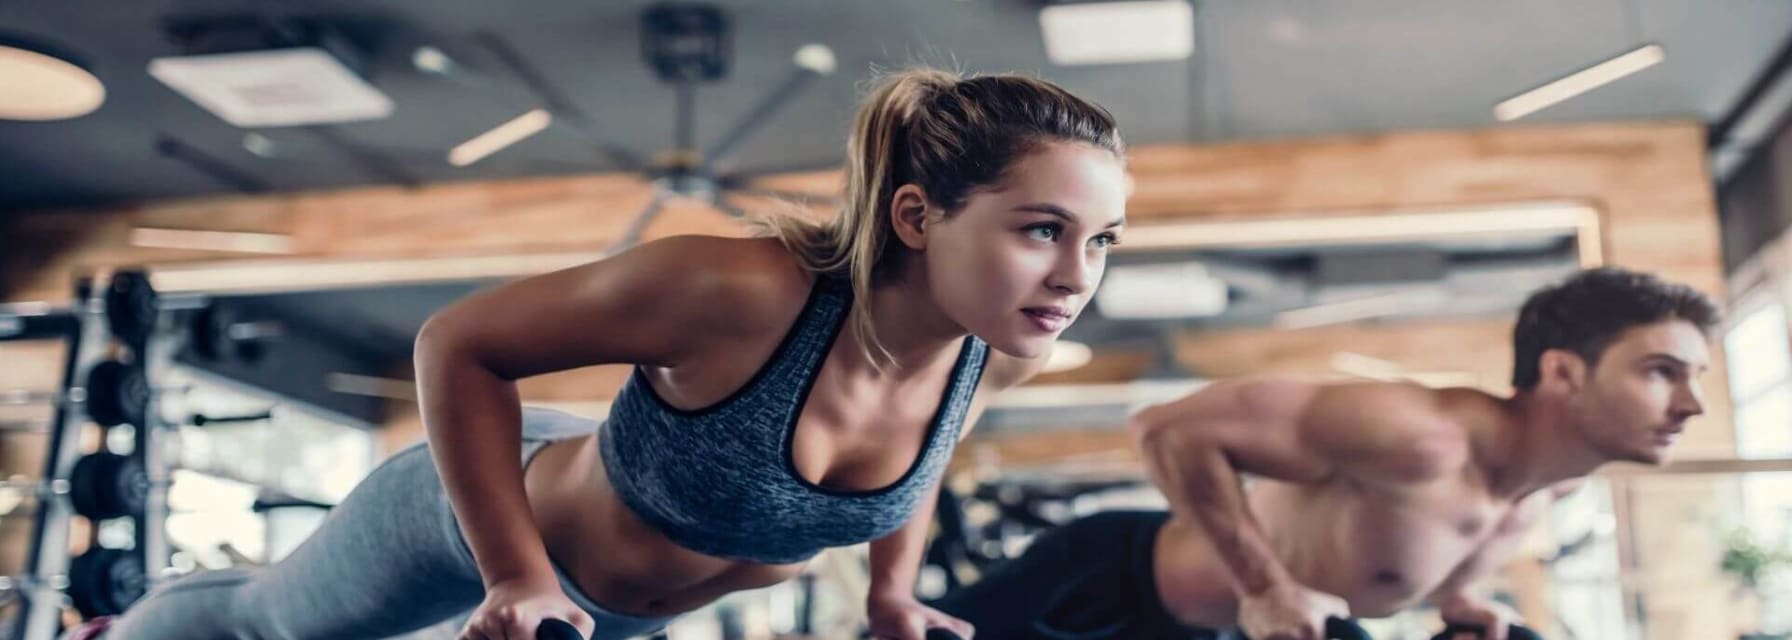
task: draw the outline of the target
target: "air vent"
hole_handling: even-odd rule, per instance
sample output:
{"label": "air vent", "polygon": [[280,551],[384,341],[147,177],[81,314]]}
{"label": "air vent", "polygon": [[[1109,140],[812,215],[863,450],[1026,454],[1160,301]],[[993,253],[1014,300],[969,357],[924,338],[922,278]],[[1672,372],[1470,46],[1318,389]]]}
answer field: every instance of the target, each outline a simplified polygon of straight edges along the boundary
{"label": "air vent", "polygon": [[300,47],[281,49],[157,58],[150,62],[148,73],[230,124],[246,128],[277,127],[341,123],[385,118],[392,113],[392,101],[322,48]]}

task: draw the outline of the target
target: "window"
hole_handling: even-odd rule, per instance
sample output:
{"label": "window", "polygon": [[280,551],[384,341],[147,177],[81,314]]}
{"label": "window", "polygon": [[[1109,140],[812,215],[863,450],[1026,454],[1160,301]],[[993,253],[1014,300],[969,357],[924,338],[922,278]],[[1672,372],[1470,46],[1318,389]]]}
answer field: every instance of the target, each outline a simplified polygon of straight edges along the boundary
{"label": "window", "polygon": [[1723,338],[1735,412],[1735,435],[1739,457],[1750,459],[1792,457],[1792,347],[1789,343],[1787,319],[1783,305],[1773,303],[1755,309],[1744,316]]}

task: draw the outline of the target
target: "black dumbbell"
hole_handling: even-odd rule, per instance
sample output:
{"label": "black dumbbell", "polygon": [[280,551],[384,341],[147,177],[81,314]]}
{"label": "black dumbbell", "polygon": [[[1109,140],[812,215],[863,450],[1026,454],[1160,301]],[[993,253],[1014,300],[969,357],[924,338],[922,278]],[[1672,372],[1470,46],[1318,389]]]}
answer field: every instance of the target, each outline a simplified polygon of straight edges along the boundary
{"label": "black dumbbell", "polygon": [[141,515],[147,502],[149,483],[141,463],[132,457],[108,452],[99,452],[82,457],[77,461],[67,480],[33,480],[20,477],[0,481],[0,494],[15,498],[29,495],[40,502],[66,497],[77,514],[96,520]]}
{"label": "black dumbbell", "polygon": [[69,567],[68,594],[74,605],[86,618],[120,614],[144,594],[147,588],[147,577],[143,566],[133,551],[108,548],[94,548],[73,559]]}
{"label": "black dumbbell", "polygon": [[69,495],[71,507],[80,515],[97,520],[140,515],[145,511],[149,486],[147,475],[140,461],[133,457],[103,451],[84,456],[76,462],[69,479]]}
{"label": "black dumbbell", "polygon": [[[1348,618],[1330,617],[1326,620],[1323,637],[1327,640],[1373,640],[1371,635],[1353,619]],[[1240,634],[1241,639],[1246,637]]]}
{"label": "black dumbbell", "polygon": [[116,339],[136,349],[142,349],[154,329],[154,325],[159,308],[158,296],[145,273],[137,271],[122,271],[113,275],[103,296],[108,329]]}
{"label": "black dumbbell", "polygon": [[542,621],[538,628],[536,636],[538,640],[586,640],[576,627],[569,623],[558,619],[548,619]]}
{"label": "black dumbbell", "polygon": [[214,303],[194,314],[190,322],[188,338],[190,350],[201,359],[212,362],[234,362],[253,365],[265,355],[267,340],[284,335],[284,324],[268,320],[246,321],[235,307],[225,304]]}
{"label": "black dumbbell", "polygon": [[106,360],[94,364],[87,371],[83,386],[62,393],[21,390],[0,391],[0,405],[18,406],[48,404],[58,406],[81,406],[92,421],[104,427],[110,427],[125,424],[142,425],[146,403],[152,390],[146,379],[140,366],[118,360]]}
{"label": "black dumbbell", "polygon": [[[1459,633],[1471,634],[1476,637],[1482,637],[1486,629],[1482,625],[1460,624],[1450,624],[1446,629],[1433,636],[1430,640],[1454,640]],[[1514,624],[1508,627],[1507,636],[1508,640],[1541,640],[1541,635],[1525,626]]]}

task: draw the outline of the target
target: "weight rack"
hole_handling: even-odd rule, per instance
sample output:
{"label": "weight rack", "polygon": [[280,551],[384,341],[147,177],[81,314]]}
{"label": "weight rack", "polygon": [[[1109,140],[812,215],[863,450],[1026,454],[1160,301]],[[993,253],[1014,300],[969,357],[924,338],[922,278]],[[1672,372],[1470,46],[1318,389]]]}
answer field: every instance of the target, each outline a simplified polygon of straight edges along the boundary
{"label": "weight rack", "polygon": [[[171,356],[158,328],[163,317],[146,274],[124,270],[105,279],[106,287],[95,287],[98,278],[82,277],[75,286],[75,308],[53,309],[39,305],[0,305],[0,341],[63,339],[66,356],[51,419],[42,482],[50,490],[38,492],[32,541],[23,574],[15,581],[21,607],[8,637],[14,640],[53,640],[59,632],[60,619],[70,594],[94,584],[74,585],[69,572],[78,561],[69,555],[70,520],[76,511],[66,497],[72,473],[81,457],[80,433],[89,423],[87,390],[78,384],[94,366],[108,361],[110,348],[114,340],[131,354],[130,362],[145,383]],[[156,408],[159,393],[151,391],[136,399],[143,404],[134,411],[143,424],[133,424],[135,444],[130,457],[142,468],[147,485],[142,512],[130,514],[135,526],[135,547],[129,550],[109,550],[95,546],[83,555],[96,554],[89,564],[102,563],[100,574],[106,600],[101,609],[116,599],[127,605],[150,587],[168,569],[170,550],[165,531],[169,469],[162,455],[161,422]],[[78,608],[96,608],[90,591],[85,603],[77,599]]]}

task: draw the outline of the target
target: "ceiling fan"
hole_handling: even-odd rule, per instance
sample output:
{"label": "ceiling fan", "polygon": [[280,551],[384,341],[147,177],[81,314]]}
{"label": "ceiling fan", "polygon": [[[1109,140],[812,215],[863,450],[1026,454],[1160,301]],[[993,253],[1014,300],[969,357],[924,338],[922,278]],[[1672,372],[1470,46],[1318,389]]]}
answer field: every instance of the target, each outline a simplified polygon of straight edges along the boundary
{"label": "ceiling fan", "polygon": [[[833,51],[823,44],[806,44],[794,52],[790,74],[725,133],[710,149],[699,149],[695,140],[697,86],[726,78],[732,64],[731,27],[727,14],[717,6],[701,4],[657,4],[644,10],[641,16],[641,48],[643,57],[658,78],[676,89],[675,134],[673,146],[648,158],[607,138],[592,119],[558,92],[507,43],[488,31],[477,34],[474,39],[512,76],[530,88],[542,101],[535,111],[543,113],[518,140],[546,128],[548,119],[584,136],[616,167],[639,174],[653,185],[653,196],[606,253],[616,252],[638,243],[643,233],[670,199],[678,198],[697,199],[738,220],[746,215],[728,196],[735,194],[761,196],[800,202],[830,202],[838,196],[788,191],[754,186],[752,174],[727,169],[734,154],[815,79],[834,73],[836,65]],[[487,80],[459,66],[435,49],[420,48],[412,61],[419,69],[458,81],[490,84]]]}
{"label": "ceiling fan", "polygon": [[[488,96],[515,95],[519,83],[534,99],[536,107],[449,152],[447,162],[462,167],[555,124],[587,141],[608,163],[602,168],[637,173],[653,186],[653,196],[606,253],[614,253],[637,243],[663,207],[673,198],[696,199],[735,219],[746,215],[728,196],[746,195],[817,204],[836,202],[839,195],[785,191],[753,184],[758,174],[731,170],[729,163],[738,150],[816,79],[835,72],[834,52],[823,44],[806,44],[793,53],[791,73],[707,150],[697,147],[695,95],[698,85],[726,78],[733,63],[730,17],[718,6],[703,4],[655,4],[642,11],[639,24],[642,58],[661,81],[676,88],[675,135],[672,147],[648,157],[607,137],[595,119],[565,96],[505,40],[489,30],[472,34],[473,45],[484,52],[478,65],[466,65],[423,39],[411,51],[409,66],[419,72],[477,90]],[[404,39],[406,30],[389,25],[361,25],[337,19],[264,15],[259,13],[170,19],[166,32],[181,54],[152,61],[150,73],[231,124],[248,130],[243,147],[263,159],[312,161],[261,133],[278,128],[296,129],[389,182],[415,187],[423,182],[406,167],[421,163],[438,166],[445,160],[440,150],[365,149],[330,124],[385,117],[392,111],[389,99],[366,81],[376,34]],[[159,136],[154,150],[247,193],[272,191],[267,181],[173,136]],[[269,65],[290,64],[291,55],[303,59],[305,74],[288,74],[282,101],[268,102]],[[473,154],[461,148],[495,135]]]}

